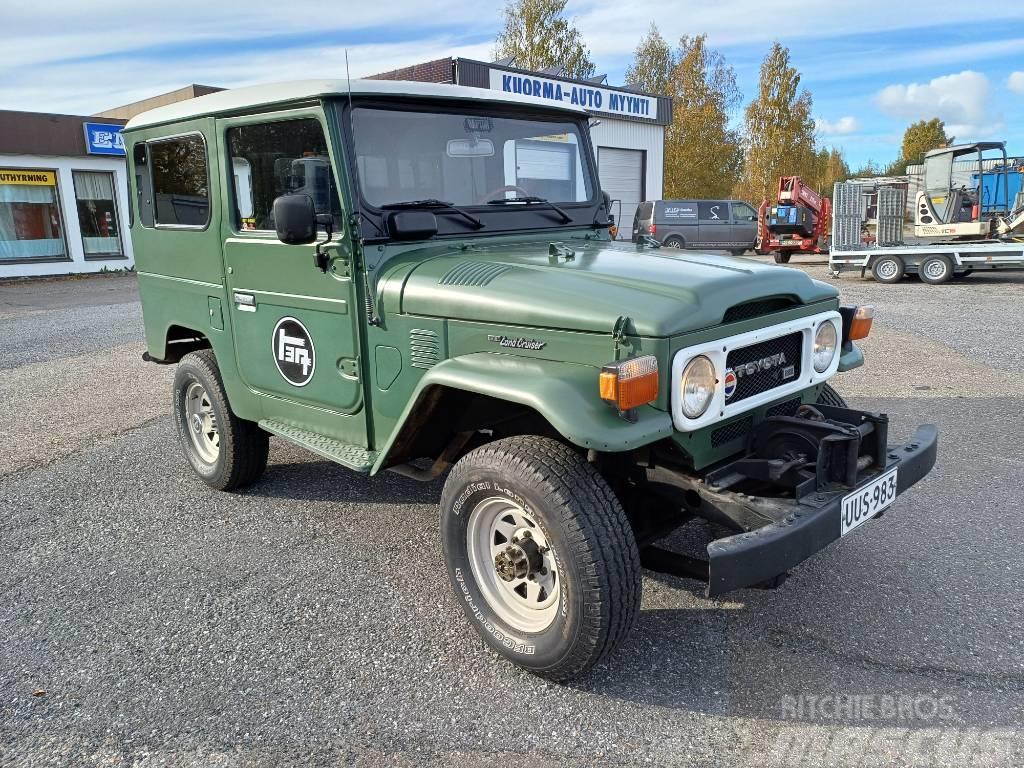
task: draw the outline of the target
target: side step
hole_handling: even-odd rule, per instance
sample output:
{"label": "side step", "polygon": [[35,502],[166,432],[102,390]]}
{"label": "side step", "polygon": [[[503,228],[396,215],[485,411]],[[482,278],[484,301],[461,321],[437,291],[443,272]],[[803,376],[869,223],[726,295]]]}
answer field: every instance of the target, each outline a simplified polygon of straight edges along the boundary
{"label": "side step", "polygon": [[278,420],[262,420],[257,423],[265,431],[289,440],[306,449],[357,472],[368,473],[374,465],[379,453],[360,446],[342,442],[295,426]]}

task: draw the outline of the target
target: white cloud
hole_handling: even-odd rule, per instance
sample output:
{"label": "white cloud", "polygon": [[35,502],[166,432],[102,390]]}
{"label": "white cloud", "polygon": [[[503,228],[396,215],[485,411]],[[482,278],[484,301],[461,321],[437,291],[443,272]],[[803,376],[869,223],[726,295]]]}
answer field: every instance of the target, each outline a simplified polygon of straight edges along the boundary
{"label": "white cloud", "polygon": [[945,123],[947,132],[963,139],[990,134],[1002,127],[1001,119],[991,113],[991,92],[989,80],[984,74],[968,70],[959,73],[937,77],[926,83],[897,84],[884,87],[876,96],[876,103],[883,112],[892,117],[913,120],[927,119],[938,117]]}
{"label": "white cloud", "polygon": [[849,135],[857,132],[860,128],[860,122],[855,116],[842,116],[838,120],[832,121],[822,118],[816,118],[815,123],[816,130],[819,135],[826,136]]}
{"label": "white cloud", "polygon": [[1024,96],[1024,71],[1015,71],[1009,75],[1007,82],[1008,88],[1015,93]]}

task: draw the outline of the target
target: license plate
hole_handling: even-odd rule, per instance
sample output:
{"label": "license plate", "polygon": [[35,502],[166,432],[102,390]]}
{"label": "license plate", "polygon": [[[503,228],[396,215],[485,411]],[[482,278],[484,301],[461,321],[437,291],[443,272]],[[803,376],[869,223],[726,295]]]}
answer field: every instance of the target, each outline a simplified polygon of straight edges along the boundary
{"label": "license plate", "polygon": [[897,496],[897,469],[895,468],[843,498],[841,512],[841,536],[847,534],[891,505]]}

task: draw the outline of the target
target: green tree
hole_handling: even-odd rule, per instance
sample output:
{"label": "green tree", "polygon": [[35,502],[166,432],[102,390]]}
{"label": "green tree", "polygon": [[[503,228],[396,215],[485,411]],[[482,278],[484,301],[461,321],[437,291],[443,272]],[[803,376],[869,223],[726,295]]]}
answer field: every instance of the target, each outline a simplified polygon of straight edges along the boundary
{"label": "green tree", "polygon": [[845,181],[851,177],[850,169],[841,150],[836,147],[819,149],[815,156],[815,173],[813,177],[807,180],[820,193],[824,196],[831,196],[834,184]]}
{"label": "green tree", "polygon": [[649,92],[668,95],[673,99],[673,118],[665,133],[664,156],[664,193],[666,197],[726,198],[737,181],[742,158],[740,136],[730,126],[730,115],[739,105],[741,98],[733,70],[721,54],[707,46],[705,35],[681,37],[677,50],[672,50],[653,24],[651,29],[638,45],[626,74],[626,83]]}
{"label": "green tree", "polygon": [[780,175],[798,175],[808,179],[815,178],[816,151],[813,120],[811,116],[812,98],[808,90],[800,88],[800,74],[790,63],[789,49],[776,42],[762,63],[757,96],[746,108],[745,123],[746,154],[742,177],[735,191],[736,196],[756,203],[773,193]]}
{"label": "green tree", "polygon": [[944,122],[937,117],[927,121],[923,120],[910,124],[904,134],[901,147],[900,162],[903,167],[900,173],[904,173],[907,165],[922,164],[927,151],[949,145],[955,140],[946,134]]}
{"label": "green tree", "polygon": [[561,67],[568,77],[586,78],[594,76],[595,67],[579,30],[563,15],[568,0],[509,0],[504,11],[504,27],[496,39],[495,58],[514,57],[516,67],[534,70],[541,70],[551,67]]}
{"label": "green tree", "polygon": [[676,54],[668,43],[661,35],[653,22],[648,32],[635,49],[633,61],[626,69],[625,80],[627,84],[649,93],[668,95],[674,70],[678,62]]}

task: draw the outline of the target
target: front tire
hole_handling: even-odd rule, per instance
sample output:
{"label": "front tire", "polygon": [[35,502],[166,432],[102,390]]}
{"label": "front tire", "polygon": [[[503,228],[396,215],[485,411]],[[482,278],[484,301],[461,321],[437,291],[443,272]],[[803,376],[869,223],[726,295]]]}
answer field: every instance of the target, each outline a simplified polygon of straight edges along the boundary
{"label": "front tire", "polygon": [[266,469],[270,437],[253,422],[238,418],[231,410],[213,351],[205,349],[184,356],[178,366],[174,380],[174,412],[180,443],[193,470],[209,485],[218,490],[232,490],[254,483]]}
{"label": "front tire", "polygon": [[871,267],[872,276],[878,282],[886,284],[892,284],[897,283],[902,280],[905,275],[905,265],[902,259],[898,256],[882,256],[874,261]]}
{"label": "front tire", "polygon": [[608,656],[634,625],[640,606],[641,576],[638,550],[628,521],[618,499],[596,469],[574,450],[552,438],[521,436],[496,441],[470,452],[454,466],[444,486],[441,502],[441,531],[444,554],[452,587],[468,618],[488,646],[509,661],[546,678],[562,681],[583,673]]}
{"label": "front tire", "polygon": [[773,254],[774,262],[777,264],[786,264],[790,263],[792,253],[785,253],[780,251]]}

